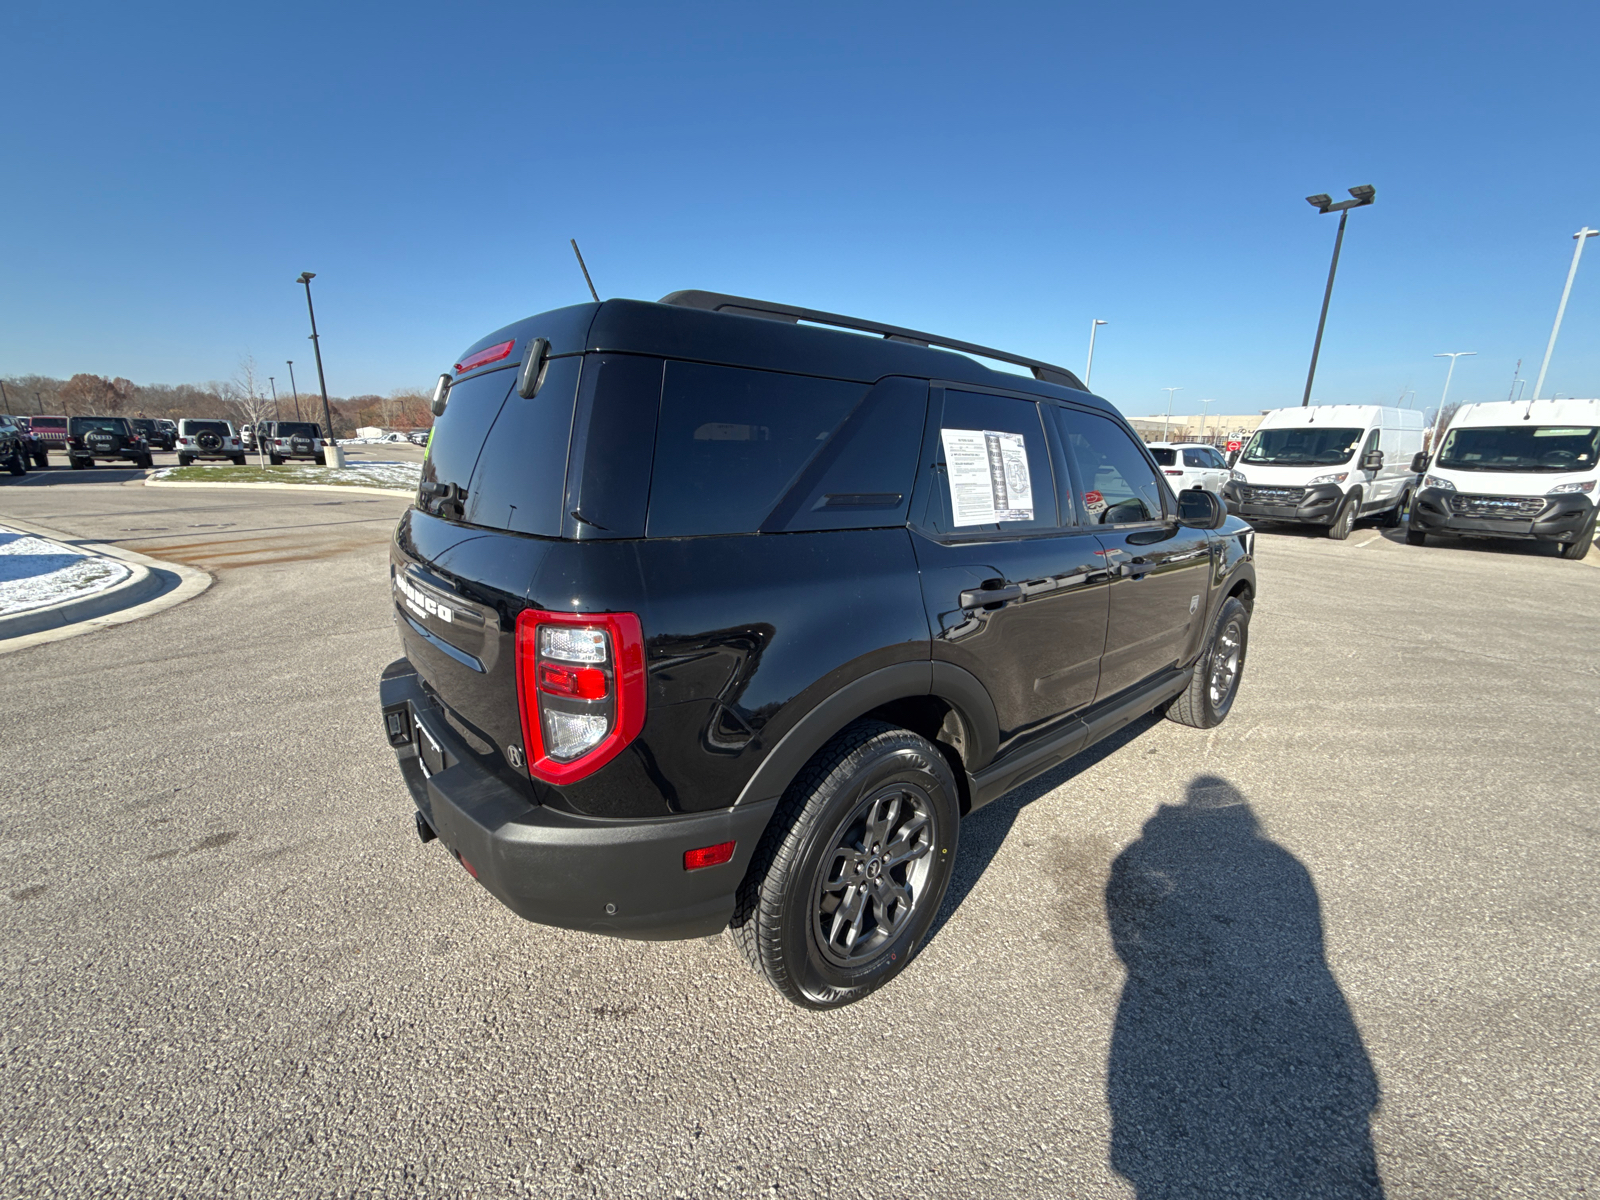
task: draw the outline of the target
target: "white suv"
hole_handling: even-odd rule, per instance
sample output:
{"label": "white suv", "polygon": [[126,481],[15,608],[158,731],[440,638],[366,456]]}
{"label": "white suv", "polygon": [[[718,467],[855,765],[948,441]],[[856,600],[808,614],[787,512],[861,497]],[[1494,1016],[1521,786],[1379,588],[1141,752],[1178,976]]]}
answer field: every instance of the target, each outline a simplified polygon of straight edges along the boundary
{"label": "white suv", "polygon": [[245,465],[245,453],[239,437],[230,422],[223,420],[186,418],[179,422],[176,449],[180,466],[188,466],[197,459],[229,459],[237,465]]}
{"label": "white suv", "polygon": [[1202,489],[1220,496],[1229,476],[1229,469],[1226,461],[1214,447],[1203,443],[1183,443],[1155,442],[1149,444],[1148,448],[1165,475],[1168,483],[1174,492],[1196,489]]}

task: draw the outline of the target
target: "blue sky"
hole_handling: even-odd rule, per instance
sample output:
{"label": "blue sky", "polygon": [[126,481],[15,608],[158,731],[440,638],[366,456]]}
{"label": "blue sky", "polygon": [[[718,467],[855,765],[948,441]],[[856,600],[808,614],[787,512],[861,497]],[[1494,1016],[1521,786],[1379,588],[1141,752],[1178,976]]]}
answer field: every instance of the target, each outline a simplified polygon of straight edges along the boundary
{"label": "blue sky", "polygon": [[[1536,374],[1579,225],[1600,226],[1600,140],[1594,68],[1600,6],[1589,4],[1102,5],[528,5],[14,6],[0,17],[7,113],[0,127],[0,375],[89,371],[163,383],[227,377],[247,351],[269,372],[294,357],[302,388],[313,378],[298,271],[312,269],[330,390],[339,395],[427,384],[469,342],[512,319],[587,297],[566,239],[577,236],[602,294],[652,299],[686,286],[753,295],[925,328],[1082,368],[1090,319],[1103,318],[1092,383],[1132,416],[1160,410],[1175,385],[1178,411],[1246,412],[1299,400],[1337,218],[1318,215],[1301,197],[1371,182],[1378,203],[1352,214],[1315,392],[1324,402],[1437,401],[1449,350],[1476,350],[1455,373],[1453,399],[1504,399],[1517,358]],[[1544,394],[1600,395],[1600,238],[1581,269]]]}

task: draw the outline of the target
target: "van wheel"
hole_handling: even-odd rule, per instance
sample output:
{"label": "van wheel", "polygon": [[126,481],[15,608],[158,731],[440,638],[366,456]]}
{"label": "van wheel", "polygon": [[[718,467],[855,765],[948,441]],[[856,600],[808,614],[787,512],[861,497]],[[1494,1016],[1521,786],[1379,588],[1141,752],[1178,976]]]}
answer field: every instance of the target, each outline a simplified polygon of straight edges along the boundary
{"label": "van wheel", "polygon": [[787,790],[739,891],[730,933],[749,962],[786,998],[806,1008],[831,1009],[857,1001],[895,977],[911,959],[936,916],[951,877],[958,841],[960,805],[956,781],[947,760],[929,741],[902,728],[866,719],[852,723],[817,753]]}
{"label": "van wheel", "polygon": [[1398,528],[1404,524],[1407,516],[1410,502],[1410,494],[1408,490],[1400,498],[1395,507],[1385,512],[1380,521],[1381,526],[1385,528]]}
{"label": "van wheel", "polygon": [[1581,560],[1587,555],[1592,544],[1596,528],[1596,518],[1592,517],[1585,529],[1572,543],[1557,543],[1557,550],[1560,557],[1570,560]]}
{"label": "van wheel", "polygon": [[1165,714],[1170,720],[1196,728],[1213,728],[1225,720],[1235,699],[1246,660],[1250,611],[1237,597],[1230,597],[1224,603],[1206,648],[1196,663],[1187,689],[1169,704]]}
{"label": "van wheel", "polygon": [[1356,499],[1353,493],[1346,497],[1332,523],[1328,528],[1327,535],[1331,540],[1343,540],[1347,539],[1353,527],[1356,511]]}

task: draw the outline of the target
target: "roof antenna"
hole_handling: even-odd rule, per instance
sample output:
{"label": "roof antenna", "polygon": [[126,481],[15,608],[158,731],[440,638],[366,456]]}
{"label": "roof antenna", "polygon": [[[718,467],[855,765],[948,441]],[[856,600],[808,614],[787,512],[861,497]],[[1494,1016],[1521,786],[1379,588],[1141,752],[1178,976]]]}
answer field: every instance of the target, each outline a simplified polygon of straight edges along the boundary
{"label": "roof antenna", "polygon": [[574,238],[568,238],[576,256],[594,301],[599,304],[600,300],[578,246]]}

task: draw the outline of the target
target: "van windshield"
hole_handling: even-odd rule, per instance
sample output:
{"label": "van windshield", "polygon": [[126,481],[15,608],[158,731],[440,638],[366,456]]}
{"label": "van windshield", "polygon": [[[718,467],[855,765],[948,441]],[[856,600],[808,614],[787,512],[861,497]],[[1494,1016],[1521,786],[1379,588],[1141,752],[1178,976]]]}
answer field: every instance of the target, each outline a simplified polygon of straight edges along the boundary
{"label": "van windshield", "polygon": [[1348,461],[1365,431],[1361,429],[1307,426],[1258,430],[1243,453],[1242,461],[1249,464],[1312,466],[1338,465]]}
{"label": "van windshield", "polygon": [[1539,472],[1569,472],[1593,470],[1600,459],[1600,428],[1592,427],[1514,425],[1458,428],[1451,429],[1444,440],[1437,462],[1438,467],[1468,471]]}

